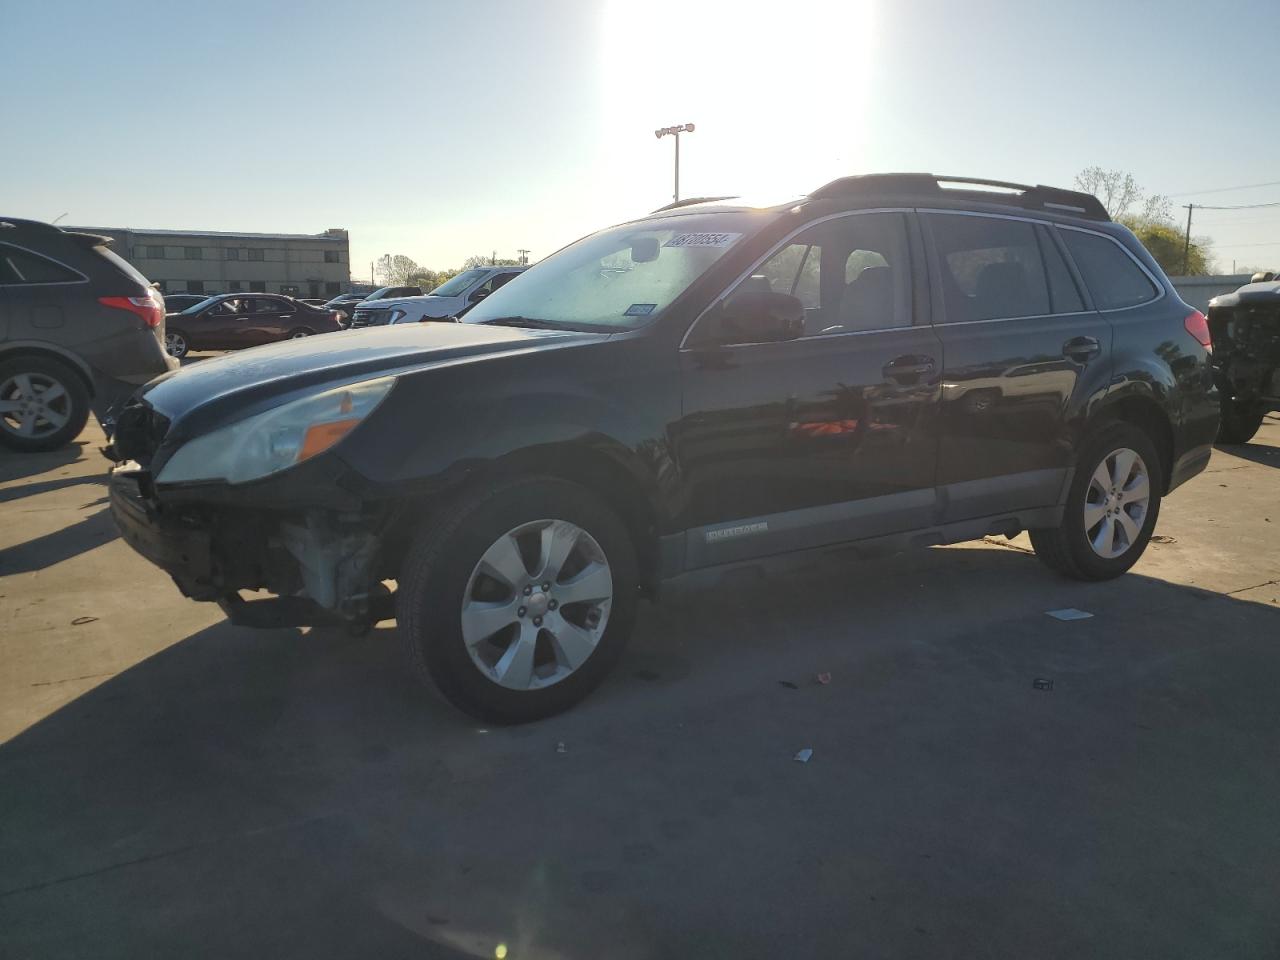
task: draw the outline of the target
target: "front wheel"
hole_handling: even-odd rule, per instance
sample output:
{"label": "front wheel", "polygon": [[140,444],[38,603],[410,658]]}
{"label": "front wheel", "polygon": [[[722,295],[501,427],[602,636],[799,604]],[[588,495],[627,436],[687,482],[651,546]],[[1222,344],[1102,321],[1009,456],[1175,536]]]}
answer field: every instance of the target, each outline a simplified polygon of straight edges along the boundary
{"label": "front wheel", "polygon": [[165,335],[165,350],[171,356],[180,360],[186,357],[190,349],[189,343],[184,333],[174,329],[167,329]]}
{"label": "front wheel", "polygon": [[1259,430],[1265,415],[1265,411],[1260,404],[1241,403],[1235,400],[1225,399],[1221,401],[1220,420],[1217,442],[1227,444],[1244,444],[1249,442]]}
{"label": "front wheel", "polygon": [[495,484],[453,505],[436,523],[428,523],[409,551],[399,579],[398,623],[413,669],[461,710],[488,723],[522,723],[557,714],[581,700],[602,681],[622,653],[634,619],[638,577],[635,551],[624,523],[586,488],[553,478],[530,478]]}
{"label": "front wheel", "polygon": [[1099,430],[1084,442],[1068,494],[1062,524],[1056,528],[1029,531],[1038,558],[1057,572],[1074,579],[1094,581],[1113,578],[1127,571],[1143,555],[1158,518],[1163,479],[1158,451],[1146,433],[1130,423],[1113,423]]}
{"label": "front wheel", "polygon": [[21,451],[45,451],[59,448],[75,439],[86,425],[90,409],[89,394],[84,382],[68,365],[56,359],[39,356],[23,356],[0,362],[0,444]]}

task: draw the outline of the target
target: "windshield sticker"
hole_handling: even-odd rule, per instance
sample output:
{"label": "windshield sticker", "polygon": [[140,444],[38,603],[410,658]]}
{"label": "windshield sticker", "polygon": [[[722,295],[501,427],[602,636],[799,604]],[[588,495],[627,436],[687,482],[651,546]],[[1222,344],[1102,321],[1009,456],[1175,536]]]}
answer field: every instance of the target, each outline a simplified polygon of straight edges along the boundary
{"label": "windshield sticker", "polygon": [[656,309],[657,303],[634,303],[624,312],[624,316],[648,316]]}
{"label": "windshield sticker", "polygon": [[726,247],[731,245],[741,237],[742,233],[693,233],[674,236],[663,245],[667,247],[688,247],[692,246],[705,247]]}

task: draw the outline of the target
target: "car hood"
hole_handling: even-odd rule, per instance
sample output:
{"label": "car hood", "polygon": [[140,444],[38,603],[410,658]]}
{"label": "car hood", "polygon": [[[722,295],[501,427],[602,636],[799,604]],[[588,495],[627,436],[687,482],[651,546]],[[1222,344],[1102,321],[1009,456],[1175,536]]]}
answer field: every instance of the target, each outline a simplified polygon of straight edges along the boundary
{"label": "car hood", "polygon": [[170,438],[189,437],[271,407],[322,387],[411,372],[433,366],[495,355],[601,339],[605,335],[468,324],[410,324],[343,331],[257,347],[194,363],[151,382],[140,393],[141,400],[168,421]]}

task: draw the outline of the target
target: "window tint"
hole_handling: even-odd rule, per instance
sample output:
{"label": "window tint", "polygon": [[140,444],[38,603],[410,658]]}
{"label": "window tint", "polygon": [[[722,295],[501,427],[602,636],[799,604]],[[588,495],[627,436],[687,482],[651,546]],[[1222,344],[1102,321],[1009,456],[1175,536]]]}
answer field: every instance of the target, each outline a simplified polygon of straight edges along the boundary
{"label": "window tint", "polygon": [[82,279],[78,273],[40,256],[5,246],[0,246],[0,284],[40,284],[74,282]]}
{"label": "window tint", "polygon": [[905,327],[911,324],[910,296],[911,278],[905,217],[900,213],[851,215],[824,222],[805,230],[739,285],[738,290],[769,291],[797,296],[805,307],[805,336]]}
{"label": "window tint", "polygon": [[258,313],[285,313],[292,312],[291,307],[284,301],[267,298],[255,298],[249,301],[249,312]]}
{"label": "window tint", "polygon": [[956,322],[1047,315],[1050,311],[1047,282],[1034,227],[1030,222],[963,215],[929,214],[928,218],[938,256],[947,322]]}
{"label": "window tint", "polygon": [[1118,243],[1101,236],[1065,228],[1061,233],[1098,309],[1118,309],[1144,303],[1156,298],[1160,293],[1148,277]]}
{"label": "window tint", "polygon": [[516,273],[509,273],[507,274],[501,274],[497,276],[491,281],[492,289],[495,290],[501,287],[520,274]]}
{"label": "window tint", "polygon": [[1046,226],[1037,226],[1037,231],[1046,270],[1052,311],[1056,314],[1078,312],[1084,309],[1083,301],[1060,250]]}

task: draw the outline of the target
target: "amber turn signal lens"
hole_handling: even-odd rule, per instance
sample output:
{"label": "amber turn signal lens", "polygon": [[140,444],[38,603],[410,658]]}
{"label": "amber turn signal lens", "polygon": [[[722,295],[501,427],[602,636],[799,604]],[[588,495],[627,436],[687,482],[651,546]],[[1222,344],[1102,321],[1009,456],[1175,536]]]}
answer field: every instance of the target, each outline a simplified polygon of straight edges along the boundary
{"label": "amber turn signal lens", "polygon": [[313,425],[306,430],[301,448],[297,457],[297,462],[301,462],[330,448],[360,423],[360,419],[348,419]]}

